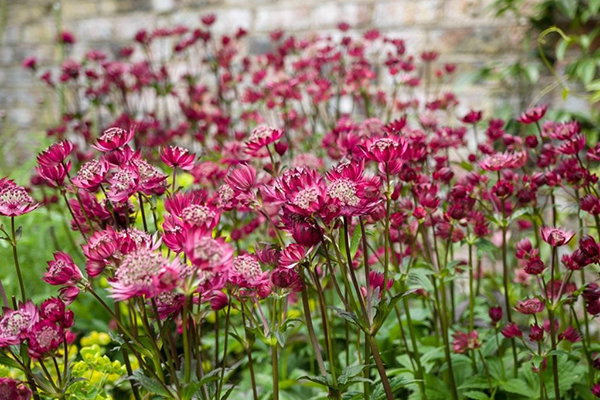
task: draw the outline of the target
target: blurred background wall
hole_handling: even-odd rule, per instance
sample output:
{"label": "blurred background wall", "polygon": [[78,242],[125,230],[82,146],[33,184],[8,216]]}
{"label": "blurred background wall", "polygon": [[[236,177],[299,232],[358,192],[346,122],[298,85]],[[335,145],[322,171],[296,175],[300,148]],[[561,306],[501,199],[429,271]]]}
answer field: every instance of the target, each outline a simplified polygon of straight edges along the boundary
{"label": "blurred background wall", "polygon": [[348,22],[356,32],[375,28],[394,34],[406,41],[408,51],[414,55],[426,49],[440,51],[440,61],[457,64],[458,81],[455,88],[463,100],[463,107],[491,108],[499,101],[507,100],[507,94],[499,91],[490,97],[490,87],[461,78],[491,63],[510,63],[519,58],[529,56],[523,49],[525,29],[523,22],[509,16],[497,17],[491,7],[491,0],[223,0],[2,0],[3,4],[3,33],[0,50],[0,112],[3,133],[0,138],[4,150],[0,157],[5,157],[4,164],[18,164],[32,155],[29,150],[45,128],[45,118],[49,118],[41,107],[44,97],[41,84],[20,65],[27,56],[36,56],[41,69],[58,65],[59,50],[56,44],[57,32],[62,29],[72,32],[78,40],[72,49],[76,57],[93,47],[114,52],[130,41],[138,30],[182,24],[196,26],[201,15],[212,13],[217,14],[216,31],[234,33],[237,26],[249,30],[248,52],[262,52],[266,46],[268,33],[277,29],[298,33],[315,31],[336,34],[338,22]]}

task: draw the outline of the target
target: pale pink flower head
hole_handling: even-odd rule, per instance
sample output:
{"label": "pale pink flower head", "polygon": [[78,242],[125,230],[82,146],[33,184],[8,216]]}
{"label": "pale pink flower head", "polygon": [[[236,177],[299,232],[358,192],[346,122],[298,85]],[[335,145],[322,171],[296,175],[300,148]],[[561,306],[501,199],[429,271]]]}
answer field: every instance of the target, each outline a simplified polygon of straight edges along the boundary
{"label": "pale pink flower head", "polygon": [[253,156],[257,154],[261,149],[279,140],[283,136],[283,131],[278,129],[263,125],[260,125],[253,129],[249,138],[246,144],[246,153]]}
{"label": "pale pink flower head", "polygon": [[52,167],[58,164],[63,163],[73,150],[73,145],[70,141],[66,140],[59,142],[55,143],[49,147],[37,156],[37,160],[39,165],[45,167]]}
{"label": "pale pink flower head", "polygon": [[37,307],[30,301],[21,304],[18,309],[14,310],[10,309],[6,309],[4,315],[0,321],[0,347],[4,347],[18,344],[26,338],[27,333],[31,328],[39,320],[39,315]]}
{"label": "pale pink flower head", "polygon": [[105,268],[107,264],[113,261],[113,258],[119,255],[119,248],[120,246],[117,232],[110,226],[104,230],[95,232],[82,247],[84,254],[88,260],[86,264],[86,271],[90,277],[95,277],[101,274]]}
{"label": "pale pink flower head", "polygon": [[94,145],[92,147],[102,152],[108,152],[122,147],[129,143],[132,140],[135,133],[135,129],[133,127],[128,131],[118,127],[113,127],[104,131],[102,135],[97,139],[97,143]]}
{"label": "pale pink flower head", "polygon": [[281,268],[292,269],[298,265],[306,256],[312,249],[308,249],[304,246],[295,243],[291,244],[284,249],[283,249],[279,258],[279,267]]}
{"label": "pale pink flower head", "polygon": [[0,181],[0,215],[4,216],[13,217],[29,213],[39,207],[39,204],[35,203],[25,188],[17,185],[11,180],[7,178],[2,178]]}
{"label": "pale pink flower head", "polygon": [[0,378],[0,400],[31,400],[32,393],[25,383],[16,380],[11,378],[5,377],[7,378]]}
{"label": "pale pink flower head", "polygon": [[160,156],[161,160],[167,165],[172,168],[179,168],[183,170],[191,170],[194,165],[195,155],[191,153],[186,149],[178,146],[170,146],[165,148],[161,150]]}
{"label": "pale pink flower head", "polygon": [[77,174],[72,180],[73,185],[79,188],[94,192],[98,189],[105,178],[109,169],[109,163],[104,158],[92,160],[83,164],[77,173]]}
{"label": "pale pink flower head", "polygon": [[543,226],[540,232],[542,239],[553,247],[558,247],[562,246],[570,241],[574,236],[575,232],[566,229],[558,228]]}
{"label": "pale pink flower head", "polygon": [[570,139],[581,132],[581,125],[575,121],[570,121],[572,122],[554,123],[549,133],[552,138],[558,140],[566,140]]}
{"label": "pale pink flower head", "polygon": [[150,299],[160,293],[154,282],[154,277],[158,276],[166,270],[179,272],[182,268],[177,261],[170,262],[160,254],[149,249],[142,247],[124,256],[122,261],[115,273],[114,278],[110,281],[112,297],[118,301],[123,301],[131,298],[144,296]]}
{"label": "pale pink flower head", "polygon": [[245,193],[250,190],[255,186],[256,176],[256,170],[250,165],[242,164],[234,169],[229,171],[228,175],[225,179],[226,184],[227,184],[237,193]]}
{"label": "pale pink flower head", "polygon": [[322,209],[327,201],[327,188],[326,183],[322,176],[315,170],[306,168],[296,168],[286,171],[276,180],[274,190],[274,195],[290,212],[305,216],[310,216]]}
{"label": "pale pink flower head", "polygon": [[244,254],[234,258],[232,266],[229,272],[229,279],[231,283],[240,287],[253,287],[261,283],[265,275],[263,272],[256,256],[248,254]]}
{"label": "pale pink flower head", "polygon": [[28,333],[28,342],[29,346],[28,353],[33,359],[40,359],[59,349],[64,339],[64,329],[53,321],[47,320],[41,320],[32,327]]}
{"label": "pale pink flower head", "polygon": [[529,315],[540,313],[544,310],[544,302],[537,298],[533,298],[519,301],[515,307],[516,311],[522,314]]}
{"label": "pale pink flower head", "polygon": [[184,251],[194,266],[203,271],[210,272],[222,272],[230,269],[233,258],[233,249],[230,244],[226,243],[223,238],[214,239],[202,229],[195,229],[188,233],[185,245]]}
{"label": "pale pink flower head", "polygon": [[453,335],[452,348],[453,352],[457,353],[462,354],[469,350],[473,350],[477,349],[481,347],[477,331],[473,330],[472,332],[466,333],[458,331]]}
{"label": "pale pink flower head", "polygon": [[539,106],[528,109],[517,118],[517,121],[524,124],[531,124],[536,122],[542,119],[547,111],[548,105],[544,104]]}
{"label": "pale pink flower head", "polygon": [[359,145],[359,148],[362,153],[367,159],[380,163],[387,163],[400,161],[407,149],[408,145],[407,141],[402,137],[395,135],[385,135],[385,136],[369,138],[366,141],[363,145]]}
{"label": "pale pink flower head", "polygon": [[74,285],[81,281],[83,277],[82,273],[69,254],[59,251],[54,254],[54,260],[48,262],[48,268],[42,279],[46,282],[52,285]]}

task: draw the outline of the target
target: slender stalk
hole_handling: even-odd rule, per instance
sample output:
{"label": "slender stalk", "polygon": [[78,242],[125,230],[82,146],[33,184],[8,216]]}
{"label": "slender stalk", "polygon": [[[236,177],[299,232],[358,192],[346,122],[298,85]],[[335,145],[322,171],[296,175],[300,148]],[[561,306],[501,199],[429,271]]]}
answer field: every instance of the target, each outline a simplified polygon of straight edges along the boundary
{"label": "slender stalk", "polygon": [[18,258],[17,245],[17,240],[15,226],[15,218],[13,215],[11,218],[11,229],[12,239],[11,243],[14,263],[16,270],[20,288],[22,300],[23,303],[25,303],[27,298],[24,286],[23,279]]}
{"label": "slender stalk", "polygon": [[[227,308],[226,314],[224,344],[223,355],[221,361],[221,374],[218,386],[217,399],[221,399],[221,393],[224,379],[225,369],[226,358],[228,349],[228,335],[230,323],[231,300]],[[217,354],[219,349],[216,349]]]}
{"label": "slender stalk", "polygon": [[303,309],[310,340],[312,345],[320,372],[324,377],[326,374],[326,370],[319,345],[318,340],[315,334],[309,305],[307,291],[306,286],[304,283],[302,286],[301,294]]}
{"label": "slender stalk", "polygon": [[[548,312],[550,328],[551,342],[551,350],[555,352],[557,343],[556,338],[556,333],[554,307],[554,282],[556,265],[556,258],[557,248],[553,246],[552,251],[551,280],[551,298],[548,302]],[[560,399],[560,394],[558,370],[558,364],[557,366],[558,359],[556,354],[552,354],[552,368],[554,385],[555,395],[555,399]]]}
{"label": "slender stalk", "polygon": [[[510,298],[508,282],[509,282],[509,276],[507,256],[507,232],[505,206],[504,200],[501,200],[502,224],[502,252],[503,274],[503,282],[505,302],[505,307],[507,314],[507,319],[509,323],[512,323],[512,319]],[[513,372],[515,379],[518,375],[518,362],[515,339],[512,337],[511,342],[513,357]]]}

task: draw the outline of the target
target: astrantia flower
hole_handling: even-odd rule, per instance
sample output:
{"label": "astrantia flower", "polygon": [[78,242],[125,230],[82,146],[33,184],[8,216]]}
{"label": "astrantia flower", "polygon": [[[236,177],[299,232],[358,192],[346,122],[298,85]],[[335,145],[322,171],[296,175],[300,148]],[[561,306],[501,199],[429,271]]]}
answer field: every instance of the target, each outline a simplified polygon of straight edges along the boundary
{"label": "astrantia flower", "polygon": [[453,334],[452,348],[453,352],[461,354],[466,352],[468,350],[474,350],[482,347],[478,339],[478,332],[475,330],[467,334],[459,331]]}
{"label": "astrantia flower", "polygon": [[315,170],[302,167],[285,171],[276,181],[274,187],[270,193],[278,202],[283,203],[286,208],[291,212],[306,216],[310,216],[322,209],[326,203],[327,199],[327,186],[322,176]]}
{"label": "astrantia flower", "polygon": [[34,201],[28,193],[25,188],[17,185],[11,180],[7,178],[2,178],[0,181],[0,215],[4,216],[13,217],[29,213],[39,207],[39,204],[35,203]]}
{"label": "astrantia flower", "polygon": [[543,328],[536,324],[533,324],[532,326],[531,324],[529,336],[530,340],[534,342],[538,342],[542,341],[544,336],[544,332]]}
{"label": "astrantia flower", "polygon": [[104,230],[95,232],[82,247],[84,254],[88,260],[86,264],[86,271],[90,277],[95,277],[101,274],[108,263],[112,261],[111,259],[118,254],[119,248],[119,242],[117,232],[111,227],[109,227]]}
{"label": "astrantia flower", "polygon": [[596,397],[600,398],[600,383],[596,383],[591,389],[592,394]]}
{"label": "astrantia flower", "polygon": [[286,268],[277,268],[271,272],[271,282],[277,287],[285,289],[291,289],[295,291],[301,290],[302,286],[302,281],[300,276],[295,270]]}
{"label": "astrantia flower", "polygon": [[559,247],[567,243],[572,239],[576,232],[559,228],[550,227],[542,227],[540,232],[542,239],[553,247]]}
{"label": "astrantia flower", "polygon": [[83,277],[82,273],[69,254],[60,251],[55,253],[54,254],[54,260],[48,262],[48,268],[42,279],[46,282],[52,285],[76,285]]}
{"label": "astrantia flower", "polygon": [[522,332],[518,326],[514,323],[510,323],[501,331],[502,335],[509,339],[517,337],[522,337]]}
{"label": "astrantia flower", "polygon": [[408,142],[401,137],[396,135],[385,136],[372,138],[367,139],[364,145],[360,145],[359,147],[364,156],[368,159],[380,163],[387,163],[397,161],[399,161],[406,151],[408,146]]}
{"label": "astrantia flower", "polygon": [[558,340],[566,340],[572,343],[575,343],[582,340],[581,335],[576,329],[571,326],[568,326],[563,332],[558,335]]}
{"label": "astrantia flower", "polygon": [[490,171],[499,171],[503,169],[514,169],[519,168],[524,165],[527,159],[527,154],[524,152],[520,153],[496,153],[492,155],[487,156],[481,161],[480,166],[483,170]]}
{"label": "astrantia flower", "polygon": [[66,328],[72,327],[73,323],[74,314],[71,310],[67,310],[65,304],[61,299],[55,298],[51,298],[46,300],[40,305],[39,310],[40,319],[44,320],[48,320],[52,322],[58,323],[61,327]]}
{"label": "astrantia flower", "polygon": [[490,307],[488,313],[491,320],[492,325],[496,327],[496,324],[502,320],[503,314],[502,308],[498,306],[494,306],[496,307]]}
{"label": "astrantia flower", "polygon": [[71,162],[70,162],[48,166],[40,166],[36,167],[36,171],[41,178],[45,180],[48,185],[52,187],[62,187],[64,184],[65,179],[66,179],[71,168]]}
{"label": "astrantia flower", "polygon": [[117,127],[113,127],[104,131],[100,138],[98,138],[96,145],[92,145],[92,147],[102,152],[108,152],[120,148],[124,146],[131,141],[135,133],[134,127],[127,131]]}
{"label": "astrantia flower", "polygon": [[4,315],[0,321],[0,347],[19,344],[26,336],[30,328],[37,322],[39,317],[37,307],[30,301],[20,305],[18,309],[14,310],[10,309],[6,309]]}
{"label": "astrantia flower", "polygon": [[523,301],[519,301],[514,309],[521,314],[530,315],[536,314],[542,312],[544,309],[544,303],[540,300],[536,298],[531,298],[533,299],[528,299]]}
{"label": "astrantia flower", "polygon": [[66,140],[64,141],[55,143],[49,147],[37,156],[37,160],[39,165],[45,167],[52,167],[58,164],[63,163],[73,150],[73,145],[70,141]]}
{"label": "astrantia flower", "polygon": [[248,141],[246,143],[246,153],[250,155],[255,155],[263,148],[279,140],[283,134],[283,131],[267,126],[262,125],[253,129],[250,136]]}
{"label": "astrantia flower", "polygon": [[16,380],[11,378],[0,378],[0,400],[31,400],[32,393],[25,383]]}
{"label": "astrantia flower", "polygon": [[201,270],[209,272],[220,272],[228,270],[231,266],[233,258],[233,248],[221,238],[214,239],[211,235],[200,229],[197,229],[189,233],[185,244],[185,253],[193,264]]}
{"label": "astrantia flower", "polygon": [[94,192],[98,189],[106,176],[109,169],[109,163],[104,158],[92,160],[83,164],[77,173],[77,174],[72,180],[73,185],[79,188]]}
{"label": "astrantia flower", "polygon": [[182,270],[177,261],[170,262],[158,253],[146,248],[141,248],[124,256],[122,261],[115,273],[114,278],[110,281],[112,297],[119,301],[123,301],[133,297],[144,296],[150,298],[155,296],[160,293],[153,283],[153,277],[158,275],[168,267],[176,271]]}
{"label": "astrantia flower", "polygon": [[526,124],[531,124],[536,122],[543,118],[547,110],[548,106],[546,104],[531,108],[521,114],[517,121]]}
{"label": "astrantia flower", "polygon": [[327,192],[330,198],[339,206],[341,215],[347,216],[368,214],[381,201],[380,194],[380,188],[381,180],[377,178],[368,179],[363,176],[364,172],[364,163],[362,160],[358,162],[346,163],[342,163],[332,170],[328,172],[327,177],[329,181]]}
{"label": "astrantia flower", "polygon": [[194,165],[195,155],[191,153],[186,149],[178,146],[170,146],[165,148],[161,151],[160,156],[161,160],[167,165],[172,168],[179,168],[185,170],[191,170]]}
{"label": "astrantia flower", "polygon": [[140,178],[137,168],[130,165],[128,165],[116,170],[116,172],[107,180],[110,184],[108,196],[111,201],[119,203],[124,203],[139,190]]}
{"label": "astrantia flower", "polygon": [[284,249],[281,253],[279,260],[279,267],[283,268],[292,269],[300,262],[304,259],[307,253],[307,249],[303,246],[298,244],[291,244]]}
{"label": "astrantia flower", "polygon": [[241,287],[252,287],[259,284],[264,275],[257,258],[254,256],[249,254],[245,254],[236,257],[233,261],[232,267],[230,270],[229,278],[232,283]]}
{"label": "astrantia flower", "polygon": [[482,120],[482,111],[471,110],[464,116],[461,119],[462,122],[468,124],[475,124]]}
{"label": "astrantia flower", "polygon": [[138,155],[131,158],[131,164],[136,167],[139,178],[139,190],[148,196],[163,194],[166,190],[167,186],[167,175],[158,170],[159,169],[152,165]]}
{"label": "astrantia flower", "polygon": [[29,348],[28,352],[31,357],[35,359],[40,359],[48,355],[52,352],[57,351],[64,339],[64,332],[63,328],[54,322],[47,320],[41,320],[31,328],[28,334],[28,338]]}

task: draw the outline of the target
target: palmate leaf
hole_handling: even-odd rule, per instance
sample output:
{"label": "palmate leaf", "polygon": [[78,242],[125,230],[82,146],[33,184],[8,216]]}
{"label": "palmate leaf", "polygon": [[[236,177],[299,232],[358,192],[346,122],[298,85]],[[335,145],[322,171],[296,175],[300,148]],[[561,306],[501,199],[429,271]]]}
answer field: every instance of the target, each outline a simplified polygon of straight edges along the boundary
{"label": "palmate leaf", "polygon": [[474,391],[468,391],[462,394],[468,399],[483,400],[489,400],[489,396],[486,394],[482,392]]}
{"label": "palmate leaf", "polygon": [[141,369],[136,369],[129,378],[137,382],[145,389],[149,392],[155,394],[162,396],[168,399],[172,398],[168,391],[156,379],[146,376]]}

